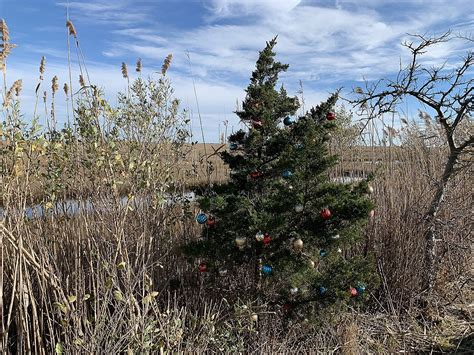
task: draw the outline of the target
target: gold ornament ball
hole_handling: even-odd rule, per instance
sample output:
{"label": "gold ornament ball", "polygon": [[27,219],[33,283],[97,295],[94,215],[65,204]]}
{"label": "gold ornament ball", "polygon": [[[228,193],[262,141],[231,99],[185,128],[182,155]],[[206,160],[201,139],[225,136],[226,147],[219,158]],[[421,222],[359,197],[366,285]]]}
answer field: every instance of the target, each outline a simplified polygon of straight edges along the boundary
{"label": "gold ornament ball", "polygon": [[301,251],[303,248],[304,243],[303,242],[299,237],[298,239],[297,239],[293,242],[293,246],[296,251]]}
{"label": "gold ornament ball", "polygon": [[308,262],[308,266],[311,268],[314,268],[315,266],[315,262],[313,260],[309,260]]}
{"label": "gold ornament ball", "polygon": [[370,185],[368,185],[367,189],[367,193],[369,194],[373,194],[374,190],[374,188]]}
{"label": "gold ornament ball", "polygon": [[235,240],[236,245],[241,249],[245,246],[246,240],[246,238],[244,237],[236,237]]}

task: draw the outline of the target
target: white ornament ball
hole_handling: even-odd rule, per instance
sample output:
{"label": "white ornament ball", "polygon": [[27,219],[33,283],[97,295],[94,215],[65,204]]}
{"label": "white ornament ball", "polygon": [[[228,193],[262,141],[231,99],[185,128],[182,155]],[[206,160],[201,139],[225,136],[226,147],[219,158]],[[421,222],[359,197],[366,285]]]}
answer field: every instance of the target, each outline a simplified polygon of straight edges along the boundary
{"label": "white ornament ball", "polygon": [[302,212],[304,208],[303,205],[299,204],[295,206],[295,211],[298,213]]}
{"label": "white ornament ball", "polygon": [[333,236],[332,235],[332,239],[338,239],[341,237],[339,236],[341,235],[337,234]]}
{"label": "white ornament ball", "polygon": [[297,294],[298,292],[298,288],[296,287],[294,287],[290,289],[290,293],[293,295]]}
{"label": "white ornament ball", "polygon": [[254,314],[251,315],[251,319],[252,321],[257,322],[258,320],[258,315],[254,313]]}
{"label": "white ornament ball", "polygon": [[304,243],[303,242],[299,237],[298,239],[297,239],[293,242],[293,246],[296,251],[301,251],[303,248]]}
{"label": "white ornament ball", "polygon": [[261,242],[262,240],[263,242],[264,236],[264,235],[260,230],[256,235],[255,237],[257,241]]}
{"label": "white ornament ball", "polygon": [[368,218],[373,218],[375,214],[375,211],[373,210],[371,210],[368,215],[370,217]]}
{"label": "white ornament ball", "polygon": [[337,251],[338,253],[342,253],[342,249],[340,248],[338,248]]}
{"label": "white ornament ball", "polygon": [[309,260],[308,262],[308,266],[311,268],[314,268],[316,264],[315,263],[313,260]]}

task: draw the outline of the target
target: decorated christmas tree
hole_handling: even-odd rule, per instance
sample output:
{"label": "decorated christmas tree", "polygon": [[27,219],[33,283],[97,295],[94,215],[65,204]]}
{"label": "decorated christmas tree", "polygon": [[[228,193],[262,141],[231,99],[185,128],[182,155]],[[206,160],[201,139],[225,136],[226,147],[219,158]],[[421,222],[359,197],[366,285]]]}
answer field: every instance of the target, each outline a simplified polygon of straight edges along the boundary
{"label": "decorated christmas tree", "polygon": [[373,191],[367,180],[352,184],[333,183],[329,177],[329,170],[338,159],[329,155],[327,145],[332,131],[337,125],[337,118],[333,111],[337,98],[337,93],[299,118],[295,116],[300,104],[296,97],[289,97],[283,86],[275,90],[280,72],[288,70],[288,65],[275,61],[273,49],[276,44],[276,37],[261,51],[241,108],[236,113],[249,130],[240,130],[229,137],[229,149],[220,155],[231,171],[229,182],[214,187],[199,199],[200,210],[195,219],[203,228],[201,238],[186,245],[184,251],[196,263],[199,273],[214,275],[208,281],[226,277],[244,269],[252,285],[254,296],[286,313],[306,316],[310,313],[316,314],[330,305],[363,300],[374,283],[373,261],[360,245],[364,235],[364,229],[374,210],[369,194]]}

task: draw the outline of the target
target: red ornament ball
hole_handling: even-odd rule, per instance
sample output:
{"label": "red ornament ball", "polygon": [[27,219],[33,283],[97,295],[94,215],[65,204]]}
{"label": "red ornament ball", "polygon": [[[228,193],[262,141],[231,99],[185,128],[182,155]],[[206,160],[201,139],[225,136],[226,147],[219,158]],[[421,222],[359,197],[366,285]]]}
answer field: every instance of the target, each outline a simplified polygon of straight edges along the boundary
{"label": "red ornament ball", "polygon": [[327,119],[327,120],[331,121],[336,119],[336,116],[334,112],[328,112],[326,117]]}
{"label": "red ornament ball", "polygon": [[328,220],[332,215],[331,211],[327,208],[323,208],[325,209],[321,210],[320,214],[321,216],[324,220]]}
{"label": "red ornament ball", "polygon": [[257,179],[263,176],[263,173],[259,171],[252,171],[250,174],[251,178],[253,179]]}
{"label": "red ornament ball", "polygon": [[351,297],[356,297],[358,294],[358,292],[356,288],[352,287],[350,287],[349,290]]}
{"label": "red ornament ball", "polygon": [[207,264],[205,262],[201,262],[198,267],[199,271],[202,273],[207,272]]}
{"label": "red ornament ball", "polygon": [[263,242],[264,246],[268,246],[270,244],[271,240],[271,238],[269,234],[267,233],[264,234]]}
{"label": "red ornament ball", "polygon": [[208,227],[214,227],[216,223],[215,217],[211,216],[209,216],[206,223]]}

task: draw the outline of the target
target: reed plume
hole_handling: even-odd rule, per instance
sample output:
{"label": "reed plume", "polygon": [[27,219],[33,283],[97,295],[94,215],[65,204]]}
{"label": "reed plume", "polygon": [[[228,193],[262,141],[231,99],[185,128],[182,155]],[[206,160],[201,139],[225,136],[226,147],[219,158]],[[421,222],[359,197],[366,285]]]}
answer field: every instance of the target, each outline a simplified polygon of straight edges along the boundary
{"label": "reed plume", "polygon": [[10,88],[6,93],[5,98],[3,104],[4,107],[7,107],[9,105],[10,101],[14,94],[17,98],[20,95],[22,87],[22,80],[20,79],[14,82]]}
{"label": "reed plume", "polygon": [[43,80],[44,79],[45,65],[45,56],[42,56],[42,58],[40,64],[39,70],[40,74],[40,80]]}
{"label": "reed plume", "polygon": [[67,20],[66,25],[69,31],[69,35],[72,35],[76,40],[77,38],[77,33],[75,28],[73,24],[70,20]]}
{"label": "reed plume", "polygon": [[141,73],[142,69],[142,62],[141,58],[138,58],[136,65],[136,71],[140,73]]}
{"label": "reed plume", "polygon": [[79,83],[81,87],[85,87],[86,86],[85,83],[84,78],[82,74],[80,74],[79,77]]}
{"label": "reed plume", "polygon": [[57,92],[59,87],[58,84],[58,77],[56,76],[54,76],[52,80],[52,84],[51,88],[53,93],[53,95]]}
{"label": "reed plume", "polygon": [[173,55],[170,53],[165,59],[163,64],[162,67],[162,75],[166,75],[167,70],[168,70],[172,60]]}
{"label": "reed plume", "polygon": [[121,66],[121,70],[123,77],[123,78],[128,79],[128,71],[127,66],[125,62],[122,62]]}
{"label": "reed plume", "polygon": [[65,83],[63,87],[64,92],[66,95],[67,97],[69,92],[69,87],[67,83]]}

